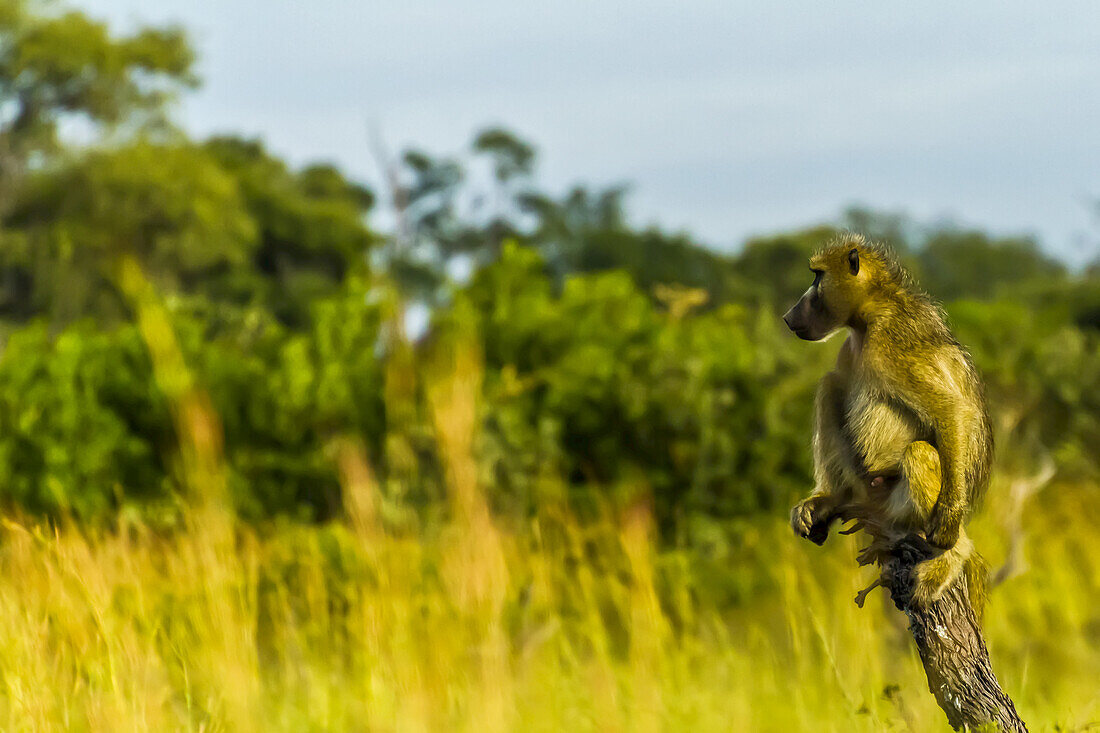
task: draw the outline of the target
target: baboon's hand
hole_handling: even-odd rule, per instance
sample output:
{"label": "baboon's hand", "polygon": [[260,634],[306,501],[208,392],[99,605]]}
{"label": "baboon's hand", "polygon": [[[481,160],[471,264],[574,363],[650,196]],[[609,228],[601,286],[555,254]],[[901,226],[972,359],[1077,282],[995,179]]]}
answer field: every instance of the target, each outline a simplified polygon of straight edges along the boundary
{"label": "baboon's hand", "polygon": [[807,539],[821,546],[827,538],[832,514],[832,508],[827,496],[812,496],[795,505],[791,511],[791,525],[796,535]]}

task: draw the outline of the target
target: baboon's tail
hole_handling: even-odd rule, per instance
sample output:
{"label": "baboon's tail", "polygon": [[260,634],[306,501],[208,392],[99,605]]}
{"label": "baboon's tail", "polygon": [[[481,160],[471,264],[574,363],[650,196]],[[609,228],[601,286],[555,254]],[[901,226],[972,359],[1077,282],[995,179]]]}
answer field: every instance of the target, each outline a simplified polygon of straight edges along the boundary
{"label": "baboon's tail", "polygon": [[985,606],[988,599],[990,567],[985,560],[976,550],[972,550],[964,565],[964,571],[967,582],[969,600],[979,626],[982,622]]}

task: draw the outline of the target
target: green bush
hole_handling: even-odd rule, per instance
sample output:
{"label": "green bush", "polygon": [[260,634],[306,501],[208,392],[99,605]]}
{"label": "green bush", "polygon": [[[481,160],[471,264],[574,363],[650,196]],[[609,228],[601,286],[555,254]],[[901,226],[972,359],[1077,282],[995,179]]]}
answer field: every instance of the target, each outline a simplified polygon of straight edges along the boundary
{"label": "green bush", "polygon": [[[524,514],[546,500],[568,500],[578,509],[642,490],[652,495],[665,535],[706,543],[715,523],[784,510],[792,498],[811,488],[810,424],[814,386],[833,361],[840,341],[810,345],[791,336],[771,308],[730,303],[686,313],[662,306],[623,271],[573,275],[558,283],[533,249],[506,245],[498,261],[480,270],[435,316],[431,336],[411,351],[384,328],[386,304],[366,281],[353,277],[329,296],[314,300],[305,326],[290,328],[264,307],[236,308],[194,296],[169,298],[169,312],[186,361],[223,424],[230,493],[241,516],[255,520],[281,515],[304,520],[324,519],[340,509],[340,488],[332,452],[334,441],[348,436],[361,440],[387,494],[400,494],[403,505],[432,512],[442,486],[432,423],[419,384],[436,342],[453,330],[475,335],[485,364],[476,451],[485,484],[499,509]],[[147,513],[169,511],[181,494],[176,437],[168,406],[154,383],[146,349],[134,325],[105,326],[84,319],[53,334],[44,323],[31,323],[10,333],[0,364],[0,491],[8,505],[32,513],[69,513],[81,519],[107,519],[125,505]],[[1096,476],[1100,429],[1100,335],[1078,327],[1066,307],[1038,308],[1021,302],[967,300],[949,305],[954,326],[986,377],[1000,440],[1012,448],[1000,453],[1001,468],[1029,473],[1040,453],[1049,452],[1063,473]]]}

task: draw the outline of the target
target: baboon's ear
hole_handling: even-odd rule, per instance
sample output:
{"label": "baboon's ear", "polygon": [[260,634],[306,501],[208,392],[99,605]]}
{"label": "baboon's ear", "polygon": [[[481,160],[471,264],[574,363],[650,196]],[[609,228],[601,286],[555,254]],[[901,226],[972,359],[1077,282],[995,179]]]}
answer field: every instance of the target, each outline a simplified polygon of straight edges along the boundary
{"label": "baboon's ear", "polygon": [[858,250],[854,248],[848,253],[848,261],[850,268],[851,274],[854,275],[858,274],[860,264]]}

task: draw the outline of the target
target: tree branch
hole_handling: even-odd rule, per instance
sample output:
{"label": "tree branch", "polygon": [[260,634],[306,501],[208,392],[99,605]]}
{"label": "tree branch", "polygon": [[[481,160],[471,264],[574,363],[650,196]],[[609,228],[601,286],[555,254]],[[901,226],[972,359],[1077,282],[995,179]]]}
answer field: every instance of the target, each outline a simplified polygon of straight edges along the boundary
{"label": "tree branch", "polygon": [[976,730],[994,726],[998,730],[1015,733],[1027,731],[1011,700],[1001,689],[993,672],[985,642],[968,599],[966,573],[961,574],[956,582],[941,597],[924,610],[911,605],[914,566],[932,555],[931,548],[919,540],[906,538],[894,547],[884,569],[893,602],[909,617],[909,628],[917,645],[931,691],[954,729]]}

